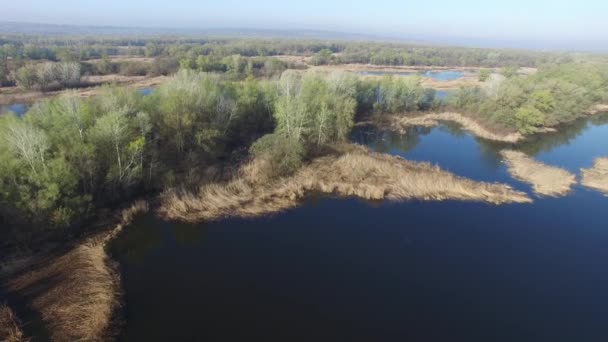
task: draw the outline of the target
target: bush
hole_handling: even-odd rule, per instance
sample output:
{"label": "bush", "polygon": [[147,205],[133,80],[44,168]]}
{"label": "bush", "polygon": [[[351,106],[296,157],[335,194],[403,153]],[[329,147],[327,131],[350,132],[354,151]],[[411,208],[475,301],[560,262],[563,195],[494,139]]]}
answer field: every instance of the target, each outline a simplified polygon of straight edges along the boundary
{"label": "bush", "polygon": [[148,74],[150,67],[147,63],[130,61],[129,62],[125,62],[120,65],[120,74],[126,76],[145,76]]}
{"label": "bush", "polygon": [[267,161],[269,169],[265,173],[270,177],[283,176],[291,174],[301,166],[304,153],[304,149],[301,143],[282,134],[278,133],[274,133],[266,135],[259,139],[251,146],[250,151],[256,158]]}

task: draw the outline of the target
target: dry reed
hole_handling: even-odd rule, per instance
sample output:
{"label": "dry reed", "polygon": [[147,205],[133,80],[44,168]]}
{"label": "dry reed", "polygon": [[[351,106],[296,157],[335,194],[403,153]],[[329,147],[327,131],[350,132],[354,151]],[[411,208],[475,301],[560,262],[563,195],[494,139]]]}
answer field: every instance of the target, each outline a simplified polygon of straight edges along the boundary
{"label": "dry reed", "polygon": [[105,253],[105,245],[139,214],[148,210],[148,202],[138,201],[119,214],[119,223],[111,229],[92,237],[65,252],[50,256],[34,258],[20,268],[28,272],[11,271],[17,275],[8,282],[9,290],[27,299],[32,309],[39,313],[47,328],[52,339],[58,341],[103,341],[112,339],[111,319],[119,304],[120,291],[119,278],[115,263]]}
{"label": "dry reed", "polygon": [[594,162],[593,167],[588,169],[581,169],[581,184],[586,187],[596,190],[608,195],[608,157],[604,157],[602,158],[597,158]]}
{"label": "dry reed", "polygon": [[562,196],[570,192],[572,185],[576,183],[576,176],[565,170],[557,167],[549,166],[534,160],[522,152],[511,150],[502,150],[501,154],[508,167],[509,173],[515,178],[532,185],[534,192],[539,195],[555,197]]}
{"label": "dry reed", "polygon": [[319,192],[372,200],[405,200],[409,199],[432,200],[443,200],[452,199],[478,201],[496,204],[515,202],[522,203],[532,202],[524,193],[516,191],[505,185],[476,182],[453,175],[429,164],[409,162],[401,158],[370,152],[365,148],[354,145],[346,145],[347,151],[341,155],[318,158],[302,168],[292,176],[274,180],[266,180],[259,171],[264,161],[255,161],[241,169],[240,177],[230,182],[202,186],[196,194],[186,190],[169,190],[162,195],[159,213],[166,218],[192,222],[217,219],[230,216],[249,217],[272,213],[296,206],[299,200],[308,192]]}
{"label": "dry reed", "polygon": [[0,305],[0,341],[9,342],[25,342],[30,340],[25,338],[20,326],[20,322],[9,307],[5,305]]}

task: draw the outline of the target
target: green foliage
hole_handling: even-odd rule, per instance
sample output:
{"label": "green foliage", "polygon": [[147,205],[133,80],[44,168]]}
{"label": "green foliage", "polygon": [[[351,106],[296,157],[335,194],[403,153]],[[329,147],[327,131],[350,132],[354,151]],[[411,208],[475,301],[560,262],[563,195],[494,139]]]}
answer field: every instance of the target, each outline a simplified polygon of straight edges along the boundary
{"label": "green foliage", "polygon": [[314,55],[311,60],[311,64],[316,65],[326,65],[331,63],[335,60],[333,57],[333,53],[331,50],[327,49],[322,49]]}
{"label": "green foliage", "polygon": [[524,77],[513,77],[507,78],[501,83],[492,85],[492,88],[484,86],[483,90],[479,88],[463,88],[454,97],[452,104],[460,110],[474,114],[483,119],[515,129],[524,134],[534,133],[540,126],[551,126],[578,118],[594,104],[606,101],[606,91],[608,84],[608,68],[601,64],[588,64],[580,63],[541,68],[537,73]]}
{"label": "green foliage", "polygon": [[481,82],[485,82],[489,79],[491,75],[491,71],[488,69],[482,69],[479,73],[479,75],[478,80]]}
{"label": "green foliage", "polygon": [[544,122],[544,115],[541,111],[536,108],[532,107],[521,107],[516,111],[514,116],[515,122],[517,126],[518,131],[523,134],[530,134],[535,132],[537,127],[543,126]]}
{"label": "green foliage", "polygon": [[289,175],[296,171],[301,165],[305,153],[304,148],[300,142],[290,138],[280,133],[272,133],[264,136],[258,140],[251,146],[250,151],[253,156],[267,162],[270,170],[265,170],[265,176],[275,177]]}

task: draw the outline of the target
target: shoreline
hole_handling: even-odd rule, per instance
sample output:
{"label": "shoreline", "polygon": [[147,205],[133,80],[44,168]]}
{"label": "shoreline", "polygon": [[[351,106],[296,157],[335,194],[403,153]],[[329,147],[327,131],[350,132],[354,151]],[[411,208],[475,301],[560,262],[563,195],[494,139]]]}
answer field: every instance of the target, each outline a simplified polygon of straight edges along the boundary
{"label": "shoreline", "polygon": [[581,169],[581,184],[586,187],[600,192],[607,196],[608,196],[608,157],[602,157],[595,159],[593,167],[586,169]]}

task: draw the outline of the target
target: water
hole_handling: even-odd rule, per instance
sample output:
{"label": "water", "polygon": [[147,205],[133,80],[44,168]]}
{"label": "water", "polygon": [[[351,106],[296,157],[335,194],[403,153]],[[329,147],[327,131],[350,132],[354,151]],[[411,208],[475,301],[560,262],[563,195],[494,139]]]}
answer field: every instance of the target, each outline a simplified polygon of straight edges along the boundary
{"label": "water", "polygon": [[[110,252],[120,262],[125,292],[125,325],[121,339],[155,341],[171,340],[360,341],[608,341],[608,198],[577,185],[571,195],[561,198],[536,198],[534,204],[491,205],[453,201],[439,202],[369,203],[353,199],[311,197],[297,209],[258,219],[228,219],[219,222],[189,225],[161,221],[150,215],[141,218],[112,244]],[[457,174],[480,180],[504,182],[529,192],[531,187],[510,178],[497,153],[504,145],[477,140],[452,125],[433,129],[413,128],[405,136],[363,127],[353,131],[353,139],[377,150],[421,161],[430,161]],[[519,147],[541,160],[576,171],[591,164],[595,157],[608,154],[608,116],[591,122],[579,121],[557,134],[540,136]]]}
{"label": "water", "polygon": [[153,88],[141,88],[139,89],[138,90],[139,94],[144,95],[142,96],[147,96],[151,94],[153,92]]}
{"label": "water", "polygon": [[11,112],[17,114],[18,116],[22,116],[27,112],[28,108],[29,107],[25,104],[21,103],[15,103],[17,104],[5,105],[0,105],[0,115],[4,114],[11,113]]}
{"label": "water", "polygon": [[364,76],[381,76],[385,75],[406,76],[420,75],[420,76],[433,79],[439,81],[447,81],[456,80],[464,77],[464,73],[459,71],[426,71],[422,72],[416,71],[394,72],[376,71],[362,71],[357,73]]}

